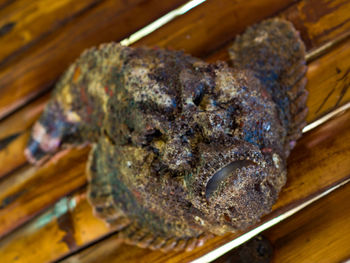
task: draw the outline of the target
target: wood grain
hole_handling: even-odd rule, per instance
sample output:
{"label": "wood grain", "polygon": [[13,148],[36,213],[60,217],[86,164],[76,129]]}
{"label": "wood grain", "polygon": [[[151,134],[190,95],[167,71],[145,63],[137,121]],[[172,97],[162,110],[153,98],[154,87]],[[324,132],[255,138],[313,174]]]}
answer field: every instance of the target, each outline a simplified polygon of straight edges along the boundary
{"label": "wood grain", "polygon": [[[291,217],[260,234],[261,239],[258,239],[265,248],[259,251],[260,248],[255,246],[249,241],[243,245],[237,248],[232,250],[216,260],[213,263],[243,262],[249,247],[255,252],[261,257],[270,255],[270,262],[275,263],[292,263],[296,262],[305,263],[313,262],[324,263],[335,263],[344,262],[350,258],[349,243],[350,245],[350,201],[350,182],[343,186],[300,211]],[[268,248],[271,247],[271,254]]]}
{"label": "wood grain", "polygon": [[281,17],[292,21],[295,26],[300,33],[302,38],[305,43],[308,50],[311,50],[324,44],[335,40],[349,34],[350,26],[350,2],[347,0],[336,0],[332,1],[322,0],[310,0],[306,1],[301,1],[296,5],[294,5],[281,14]]}
{"label": "wood grain", "polygon": [[[332,1],[322,0],[308,0],[304,1],[300,1],[279,13],[277,16],[291,21],[299,32],[309,52],[308,57],[308,62],[326,53],[333,46],[350,36],[350,2],[347,0],[336,0]],[[230,40],[226,43],[223,43],[219,48],[210,53],[206,56],[208,60],[213,62],[217,60],[228,60],[228,55],[227,50],[230,44]],[[166,45],[171,45],[170,43]]]}
{"label": "wood grain", "polygon": [[0,122],[0,141],[6,138],[15,134],[18,134],[25,131],[29,129],[33,123],[37,120],[38,117],[41,113],[49,98],[49,94],[45,94],[32,102],[26,105],[22,108],[18,110],[10,116]]}
{"label": "wood grain", "polygon": [[[0,168],[0,177],[4,177],[5,176],[27,163],[27,161],[24,155],[24,147],[27,143],[29,138],[30,133],[29,130],[27,131],[22,133],[18,135],[15,134],[15,139],[9,142],[6,142],[6,144],[3,142],[1,146],[4,148],[0,150],[0,159],[2,163],[7,165],[1,165]],[[15,187],[15,184],[11,186]],[[10,139],[12,138],[11,136]]]}
{"label": "wood grain", "polygon": [[[0,253],[5,256],[4,260],[24,262],[29,259],[33,262],[55,260],[104,237],[115,230],[107,228],[99,219],[94,217],[83,193],[79,192],[67,198],[63,197],[85,184],[84,168],[87,149],[71,151],[57,161],[41,168],[27,166],[23,155],[23,151],[29,127],[39,114],[47,98],[43,98],[33,102],[0,123],[0,150],[0,160],[7,166],[0,166],[0,176],[8,175],[0,182],[0,233],[4,235],[28,221],[60,198],[64,198],[46,213],[8,235],[0,243]],[[118,18],[112,16],[112,2],[107,0],[57,29],[54,34],[47,37],[17,56],[8,65],[8,70],[0,71],[0,90],[5,91],[0,98],[0,116],[3,105],[9,111],[25,103],[37,93],[47,89],[65,67],[79,53],[79,49],[103,38],[110,38],[117,26],[115,19],[125,22],[129,11],[121,12]],[[208,59],[222,56],[227,58],[227,54],[217,49],[245,28],[249,24],[272,14],[265,4],[278,3],[271,9],[289,6],[293,1],[234,1],[210,1],[175,20],[135,45],[140,45],[148,42],[152,45],[183,49],[203,57],[212,54]],[[349,145],[343,142],[349,141],[349,112],[309,133],[302,140],[290,159],[289,180],[272,214],[264,220],[283,212],[349,177]],[[349,100],[349,41],[347,40],[316,60],[310,63],[308,72],[310,97],[308,103],[310,110],[309,121],[319,117]],[[350,1],[309,1],[298,2],[280,13],[296,24],[311,51],[349,33]],[[193,259],[234,238],[231,234],[213,239],[203,248],[190,253],[172,254],[166,255],[120,244],[120,240],[115,234],[103,241],[66,260],[82,262],[118,262],[127,260],[161,262],[165,260],[173,262],[181,262]],[[81,24],[99,18],[98,14],[106,15],[106,20],[90,29]],[[8,73],[14,74],[6,80],[14,81],[15,86],[1,86],[2,77]],[[130,7],[139,15],[142,10],[142,4]],[[60,210],[62,203],[71,204],[67,209]],[[74,42],[86,37],[88,44]],[[95,27],[108,31],[92,36],[99,31]],[[139,22],[133,21],[131,28],[135,29]],[[223,22],[223,27],[217,28],[218,21]],[[10,70],[21,70],[18,74]],[[35,68],[30,70],[31,62]],[[117,28],[120,33],[124,28]],[[69,52],[71,45],[73,55]],[[240,15],[245,13],[247,18]]]}
{"label": "wood grain", "polygon": [[[3,253],[1,258],[2,262],[51,262],[56,259],[58,255],[64,255],[75,250],[83,244],[91,242],[96,234],[103,235],[108,230],[104,222],[94,217],[88,204],[85,198],[85,190],[62,199],[54,206],[24,228],[19,229],[11,234],[7,239],[3,240],[0,246]],[[30,237],[26,242],[16,242],[25,236]],[[30,251],[30,253],[22,253],[19,251]],[[50,253],[43,253],[45,251]]]}
{"label": "wood grain", "polygon": [[180,49],[193,55],[202,57],[218,51],[216,50],[232,40],[235,36],[243,32],[246,26],[257,22],[276,13],[286,7],[290,6],[277,15],[291,21],[300,33],[302,38],[305,42],[308,50],[316,48],[330,41],[350,33],[350,2],[347,0],[336,0],[332,1],[324,0],[290,1],[277,1],[273,0],[255,1],[247,1],[241,0],[233,2],[228,0],[209,0],[191,12],[191,15],[182,16],[137,42],[136,45],[141,45],[165,47],[171,49]]}
{"label": "wood grain", "polygon": [[274,254],[272,262],[278,263],[279,262],[294,262],[305,263],[309,262],[330,263],[335,263],[342,262],[350,258],[350,252],[349,248],[350,240],[350,182],[346,185],[320,200],[292,217],[263,233],[272,243],[274,248]]}
{"label": "wood grain", "polygon": [[82,149],[75,149],[70,152],[69,158],[61,158],[57,160],[53,160],[45,166],[39,167],[32,167],[28,165],[27,168],[20,170],[12,176],[3,181],[0,187],[0,237],[6,234],[30,219],[44,209],[55,202],[63,196],[82,186],[86,183],[85,172],[85,164],[87,160],[87,153],[89,150],[87,147]]}
{"label": "wood grain", "polygon": [[24,105],[31,99],[49,88],[63,71],[74,61],[84,49],[105,42],[118,41],[126,37],[176,7],[187,1],[185,0],[175,0],[161,1],[151,0],[147,1],[143,0],[106,0],[91,8],[59,28],[54,33],[50,34],[38,43],[19,55],[9,63],[6,64],[6,67],[0,70],[0,90],[1,94],[0,101],[0,118],[2,118],[20,106]]}
{"label": "wood grain", "polygon": [[[58,181],[50,180],[41,180],[42,173],[27,166],[17,172],[16,174],[30,174],[30,178],[36,182],[35,187],[31,187],[32,181],[20,182],[19,186],[17,181],[12,179],[12,175],[5,179],[2,183],[10,182],[8,191],[0,196],[0,202],[4,202],[8,204],[2,208],[3,214],[10,218],[0,229],[0,236],[4,235],[28,220],[40,212],[43,208],[47,207],[59,198],[58,193],[63,196],[84,184],[86,181],[83,168],[85,164],[80,164],[81,171],[75,171],[76,167],[71,167],[72,172],[67,172],[63,175],[57,175],[66,179]],[[313,75],[310,76],[310,80],[325,77],[331,80],[327,85],[323,85],[323,90],[320,91],[320,85],[315,85],[309,82],[308,89],[311,94],[318,92],[319,96],[323,95],[333,87],[338,85],[338,80],[336,76],[336,67],[340,59],[344,57],[344,52],[349,49],[343,47],[350,45],[350,40],[331,52],[328,59],[336,62],[330,65],[322,57],[317,60],[312,62],[309,66],[313,68]],[[0,176],[9,175],[10,171],[18,169],[26,163],[23,153],[26,143],[27,129],[25,132],[13,140],[2,150],[0,150],[0,158],[8,165],[4,166],[0,166]],[[12,117],[5,120],[5,126],[4,131],[12,129],[18,131],[22,126],[17,125],[22,115],[19,113]],[[39,113],[38,108],[42,107],[41,98],[39,102],[34,103],[33,110],[29,110],[26,106],[23,110],[23,113],[33,112],[28,119],[34,120]],[[22,199],[11,199],[17,189],[28,188],[29,194],[22,197]],[[308,100],[308,105],[311,112],[320,105],[319,98],[315,96]],[[59,191],[49,192],[42,196],[41,187],[45,188],[63,188]],[[11,207],[16,207],[21,208],[24,203],[28,207],[19,213]],[[70,180],[76,180],[75,176],[79,177],[79,184],[64,184]],[[67,160],[76,158],[74,152],[62,157]],[[47,168],[50,172],[50,174],[54,174],[56,167],[53,165]],[[30,120],[23,125],[24,128],[32,122]],[[315,113],[314,118],[321,116],[321,113]],[[335,107],[330,102],[325,108],[330,107]],[[4,127],[0,123],[0,137],[1,135],[1,127]],[[26,196],[30,196],[30,199],[25,199]],[[322,59],[322,63],[318,62]],[[346,61],[342,64],[346,65]],[[64,183],[61,187],[60,183]]]}
{"label": "wood grain", "polygon": [[204,56],[214,51],[223,44],[232,39],[238,34],[242,32],[246,27],[274,14],[279,11],[298,1],[292,0],[266,0],[262,1],[256,0],[249,1],[241,0],[237,0],[233,2],[229,0],[208,0],[197,8],[191,11],[191,15],[182,16],[164,26],[152,34],[142,39],[135,44],[138,46],[143,45],[164,47],[169,49],[182,50],[195,56]]}
{"label": "wood grain", "polygon": [[318,87],[311,90],[309,90],[308,104],[309,112],[307,119],[308,122],[314,120],[318,117],[321,116],[350,101],[350,41],[346,41],[338,47],[320,58],[309,65],[307,74],[308,82],[308,87]]}
{"label": "wood grain", "polygon": [[[333,186],[340,183],[350,177],[350,146],[343,141],[350,141],[350,110],[309,132],[304,136],[293,151],[289,162],[288,175],[288,183],[282,191],[272,213],[263,219],[263,222],[277,216],[282,213],[319,194]],[[121,244],[117,237],[112,236],[67,259],[70,262],[188,262],[237,237],[231,234],[209,240],[204,246],[191,252],[181,253],[172,252],[165,254],[159,251],[151,251]],[[67,245],[63,253],[59,248],[63,242],[52,242],[50,247],[40,251],[40,257],[55,259],[59,258],[95,240],[104,237],[114,230],[106,228],[94,232],[93,224],[100,225],[102,221],[92,216],[92,208],[87,204],[80,212],[81,218],[88,218],[88,227],[84,220],[78,221],[76,226],[71,223],[72,214],[75,210],[62,214],[63,218],[60,224],[64,224],[65,231],[80,237],[78,245],[72,248]],[[28,257],[36,250],[35,240],[38,238],[37,231],[31,231],[31,226],[37,224],[41,219],[35,219],[31,223],[20,228],[13,234],[6,237],[0,242],[0,253],[4,255],[11,255],[12,258],[17,256]],[[56,220],[51,220],[49,224],[40,229],[40,239],[48,240],[50,236],[55,235],[58,224]],[[74,197],[66,201],[85,198],[80,195]],[[18,250],[17,246],[27,248],[23,250]],[[85,231],[89,232],[88,237],[84,237]],[[78,244],[77,239],[74,244]]]}
{"label": "wood grain", "polygon": [[0,43],[1,47],[0,54],[0,67],[5,66],[7,62],[14,58],[27,49],[37,43],[42,39],[53,33],[73,19],[81,15],[98,4],[102,0],[90,0],[84,1],[64,0],[58,1],[42,0],[30,1],[22,0],[18,0],[9,5],[4,8],[0,9]]}

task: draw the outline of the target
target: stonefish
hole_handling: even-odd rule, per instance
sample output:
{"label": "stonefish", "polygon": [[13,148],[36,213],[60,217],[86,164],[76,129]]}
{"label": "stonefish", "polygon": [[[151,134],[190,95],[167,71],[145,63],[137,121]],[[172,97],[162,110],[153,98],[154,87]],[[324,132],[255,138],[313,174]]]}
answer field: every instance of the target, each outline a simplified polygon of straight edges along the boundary
{"label": "stonefish", "polygon": [[33,128],[26,152],[29,161],[40,165],[64,147],[86,143],[92,144],[87,171],[89,182],[88,196],[96,214],[118,229],[125,240],[143,247],[166,250],[191,249],[202,244],[208,237],[244,229],[257,222],[265,214],[269,212],[286,180],[286,159],[305,125],[307,93],[305,89],[306,79],[305,47],[291,23],[278,19],[269,19],[247,29],[245,33],[237,37],[230,50],[230,66],[224,62],[210,64],[179,51],[171,51],[159,49],[126,47],[115,43],[106,44],[87,50],[68,69],[58,82],[50,100],[40,118]]}

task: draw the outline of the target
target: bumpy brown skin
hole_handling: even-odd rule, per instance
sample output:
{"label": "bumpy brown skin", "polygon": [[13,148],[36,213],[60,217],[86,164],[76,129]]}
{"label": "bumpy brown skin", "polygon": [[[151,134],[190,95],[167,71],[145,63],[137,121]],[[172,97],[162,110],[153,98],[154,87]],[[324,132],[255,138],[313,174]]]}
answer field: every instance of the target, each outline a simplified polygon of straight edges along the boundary
{"label": "bumpy brown skin", "polygon": [[181,52],[140,48],[131,48],[112,43],[87,51],[71,66],[58,83],[55,91],[42,116],[35,126],[26,153],[30,161],[41,164],[66,144],[94,143],[87,171],[89,178],[89,198],[97,214],[110,223],[119,226],[123,237],[132,243],[155,249],[190,249],[202,243],[211,234],[220,234],[245,228],[257,222],[261,216],[269,212],[286,180],[286,158],[301,132],[305,117],[305,75],[304,47],[292,25],[280,20],[269,20],[251,28],[234,42],[230,52],[234,68],[228,67],[226,63],[209,64]]}

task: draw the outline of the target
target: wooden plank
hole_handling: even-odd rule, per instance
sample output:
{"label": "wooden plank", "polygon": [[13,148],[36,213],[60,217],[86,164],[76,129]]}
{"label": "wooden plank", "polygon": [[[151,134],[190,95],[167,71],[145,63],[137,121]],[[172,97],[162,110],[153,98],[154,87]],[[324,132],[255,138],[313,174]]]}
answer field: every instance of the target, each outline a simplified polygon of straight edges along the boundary
{"label": "wooden plank", "polygon": [[[344,35],[348,35],[350,27],[350,2],[347,0],[336,0],[332,1],[322,0],[310,0],[306,1],[302,1],[298,4],[291,7],[281,16],[292,21],[296,27],[300,32],[303,39],[306,45],[309,50],[316,46],[320,46],[330,41],[343,37]],[[295,14],[300,14],[300,16],[295,17]]]}
{"label": "wooden plank", "polygon": [[321,116],[350,101],[350,41],[348,41],[332,51],[310,64],[307,73],[308,83],[308,87],[319,87],[309,91],[308,103],[309,109],[309,113],[307,119],[308,122],[315,119],[320,116]]}
{"label": "wooden plank", "polygon": [[272,262],[297,262],[301,263],[314,262],[324,262],[331,263],[342,262],[350,258],[350,252],[349,248],[350,240],[350,182],[344,186],[310,206],[306,208],[292,217],[263,233],[272,243],[274,248],[274,252]]}
{"label": "wooden plank", "polygon": [[[269,257],[271,263],[277,263],[281,262],[288,263],[300,262],[301,263],[318,262],[333,263],[344,262],[350,258],[349,243],[350,245],[350,201],[350,183],[348,183],[300,211],[296,214],[266,231],[262,232],[257,239],[248,242],[241,246],[234,249],[212,262],[214,263],[237,262],[247,261],[247,253],[255,255],[261,259]],[[259,246],[263,246],[263,250],[259,250]]]}
{"label": "wooden plank", "polygon": [[[17,134],[13,135],[17,138],[9,142],[7,140],[14,138],[11,137],[0,144],[0,148],[1,147],[5,149],[0,150],[0,159],[2,164],[6,164],[0,166],[0,177],[6,176],[15,170],[27,163],[27,161],[24,155],[24,148],[28,141],[30,133],[28,129],[28,131],[22,133],[18,135]],[[15,184],[11,186],[15,186],[17,184],[13,183]]]}
{"label": "wooden plank", "polygon": [[1,47],[0,54],[0,67],[6,65],[7,62],[15,57],[19,54],[37,43],[42,39],[53,33],[59,28],[66,24],[71,20],[86,12],[100,2],[102,0],[89,0],[85,1],[63,0],[59,1],[41,0],[32,1],[20,0],[18,1],[14,1],[4,8],[0,9],[0,43]]}
{"label": "wooden plank", "polygon": [[[101,235],[103,234],[99,233],[101,234],[95,237],[95,238],[100,236]],[[89,240],[93,240],[93,238],[89,239]],[[216,242],[215,244],[217,244]],[[11,177],[12,177],[12,176],[11,175]],[[90,242],[91,241],[89,241],[89,242]],[[218,241],[217,240],[217,242],[218,242]],[[63,252],[63,254],[64,254],[64,253]]]}
{"label": "wooden plank", "polygon": [[25,131],[29,129],[31,125],[35,122],[42,111],[49,98],[49,94],[41,96],[37,99],[31,103],[25,106],[17,111],[9,117],[5,119],[0,122],[0,141],[8,137]]}
{"label": "wooden plank", "polygon": [[[292,154],[289,164],[289,170],[288,183],[283,190],[277,203],[273,209],[273,213],[264,219],[263,222],[284,212],[315,196],[350,177],[350,147],[344,141],[350,141],[350,110],[345,113],[309,132],[303,137]],[[182,253],[171,252],[166,254],[159,251],[152,251],[122,244],[117,235],[113,235],[99,242],[71,257],[67,258],[66,262],[162,262],[188,262],[237,237],[231,234],[209,240],[204,246],[191,252]],[[17,230],[16,234],[6,237],[0,244],[0,254],[15,256],[29,257],[36,249],[35,241],[37,237],[37,231],[30,231],[32,225],[41,220],[37,219],[32,221],[29,226],[25,226]],[[64,225],[65,231],[80,236],[80,232],[88,231],[90,235],[85,240],[85,245],[112,232],[113,229],[94,230],[93,225],[99,226],[101,221],[91,215],[91,208],[87,205],[80,212],[80,218],[88,218],[88,226],[83,220],[79,222],[74,217],[75,209],[62,215],[64,219],[59,223]],[[40,231],[40,239],[47,240],[53,235],[58,227],[57,221],[53,219],[48,226],[44,226]],[[54,254],[58,257],[68,253],[56,252],[56,246],[60,247],[62,242],[52,242],[49,250],[42,250],[40,257],[50,257]],[[80,194],[70,200],[82,198]],[[18,246],[27,248],[19,251]],[[76,222],[73,226],[71,222]]]}
{"label": "wooden plank", "polygon": [[[247,25],[255,23],[273,14],[292,3],[298,1],[277,1],[279,0],[249,1],[240,0],[233,3],[228,0],[209,0],[191,12],[191,16],[182,16],[166,25],[150,35],[140,40],[136,45],[140,45],[165,47],[171,49],[182,50],[196,56],[207,56],[230,41],[238,34],[242,33]],[[350,2],[347,0],[336,0],[332,1],[324,0],[308,0],[292,5],[278,15],[293,22],[293,23],[300,32],[302,37],[305,41],[308,50],[318,47],[328,42],[350,33]]]}
{"label": "wooden plank", "polygon": [[[17,189],[27,188],[26,183],[32,184],[32,181],[25,182],[21,182],[20,186],[17,185],[16,181],[11,178],[5,178],[4,183],[9,181],[11,184],[7,183],[10,191],[5,192],[0,198],[0,202],[6,201],[7,206],[4,206],[2,210],[4,214],[9,213],[11,220],[7,220],[5,225],[0,230],[0,236],[12,230],[41,211],[45,207],[47,207],[57,199],[59,193],[63,196],[85,183],[85,178],[82,164],[80,172],[70,172],[65,174],[65,180],[70,181],[69,176],[78,174],[81,177],[78,185],[72,184],[64,185],[63,190],[57,192],[53,192],[53,197],[50,192],[43,196],[40,195],[41,191],[41,185],[45,185],[42,187],[55,187],[59,188],[59,183],[65,181],[50,181],[40,180],[41,175],[40,171],[24,168],[17,173],[30,174],[30,178],[36,182],[35,187],[29,187],[31,199],[12,199],[9,197],[13,196]],[[0,153],[0,160],[6,161],[7,165],[0,168],[0,176],[8,174],[12,169],[17,169],[26,163],[23,154],[26,140],[24,139],[26,135],[22,134],[11,142]],[[314,65],[315,70],[312,78],[318,78],[318,72],[324,76],[332,76],[336,71],[329,67],[327,72],[323,72],[325,62],[320,63],[316,59],[310,66]],[[26,203],[28,207],[21,213],[11,214],[17,211],[12,211],[12,207],[21,207],[22,203]],[[334,58],[331,52],[330,57],[336,61],[345,56],[343,53],[334,51]],[[309,85],[308,88],[311,94],[319,90],[319,85]],[[323,86],[326,90],[335,85],[337,85],[337,78],[331,78],[333,82],[329,82],[329,86]],[[64,158],[66,159],[75,158],[73,154],[69,153]],[[308,103],[309,107],[312,108],[313,100],[309,100]],[[39,203],[43,206],[31,205],[31,203]],[[349,45],[349,41],[343,44],[345,45]],[[54,164],[51,169],[56,170]],[[317,68],[323,69],[317,72]],[[16,124],[16,120],[10,123]],[[316,114],[315,117],[322,116]],[[346,47],[340,50],[346,50]],[[53,184],[50,186],[46,184]],[[11,200],[10,202],[5,200]]]}
{"label": "wooden plank", "polygon": [[186,0],[173,0],[163,1],[151,0],[147,1],[143,0],[131,0],[127,1],[119,0],[106,0],[83,13],[40,41],[38,45],[34,45],[13,60],[0,70],[0,91],[2,95],[0,98],[0,118],[5,116],[37,95],[50,87],[57,78],[80,53],[85,49],[103,42],[118,41],[126,37],[131,33],[144,26],[178,6],[186,2]]}
{"label": "wooden plank", "polygon": [[[53,207],[29,224],[23,229],[16,231],[0,245],[1,248],[7,251],[1,254],[1,258],[2,262],[51,262],[57,258],[57,255],[64,255],[74,250],[81,245],[92,240],[94,234],[99,233],[103,234],[108,230],[105,223],[93,216],[90,207],[86,201],[85,196],[85,190],[75,193],[74,197],[63,198]],[[21,240],[24,235],[36,239],[34,243],[28,239],[29,242],[16,242],[16,240]],[[19,251],[32,251],[28,254],[23,254]],[[44,251],[50,251],[50,253],[41,253]],[[85,211],[91,211],[88,213]]]}
{"label": "wooden plank", "polygon": [[246,27],[272,15],[278,11],[283,9],[298,1],[292,0],[286,0],[282,1],[278,0],[251,1],[239,0],[233,3],[229,0],[208,0],[197,8],[192,11],[190,16],[182,16],[162,27],[152,34],[143,38],[135,44],[138,46],[144,45],[149,46],[156,46],[178,50],[182,50],[195,56],[204,56],[216,50],[225,43],[233,39],[238,34],[242,32]]}
{"label": "wooden plank", "polygon": [[81,149],[75,149],[71,151],[68,158],[61,158],[57,160],[53,160],[45,166],[39,167],[34,167],[28,166],[14,174],[6,180],[0,185],[0,230],[1,236],[5,235],[17,227],[30,219],[44,209],[55,202],[63,196],[86,184],[85,169],[87,158],[88,147]]}

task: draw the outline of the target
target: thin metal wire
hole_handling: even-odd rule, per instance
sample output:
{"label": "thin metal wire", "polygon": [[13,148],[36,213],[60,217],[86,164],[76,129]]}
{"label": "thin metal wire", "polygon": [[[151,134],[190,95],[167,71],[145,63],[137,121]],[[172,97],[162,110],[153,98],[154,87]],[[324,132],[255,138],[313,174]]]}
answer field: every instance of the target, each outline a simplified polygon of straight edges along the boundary
{"label": "thin metal wire", "polygon": [[201,257],[191,262],[194,263],[205,263],[210,262],[214,260],[228,252],[233,249],[244,243],[265,230],[270,228],[280,222],[293,215],[307,206],[325,196],[342,186],[350,182],[350,179],[347,179],[339,184],[325,191],[319,195],[290,210],[285,213],[270,220],[248,232],[229,242],[222,246],[215,249]]}
{"label": "thin metal wire", "polygon": [[207,0],[192,0],[176,9],[175,9],[146,26],[128,37],[120,42],[121,45],[127,46],[132,44],[156,30],[168,23],[177,17],[186,13],[195,7],[201,4]]}
{"label": "thin metal wire", "polygon": [[342,106],[327,114],[313,122],[307,125],[303,128],[302,132],[305,133],[315,128],[324,123],[335,116],[344,112],[349,109],[350,109],[350,102]]}

